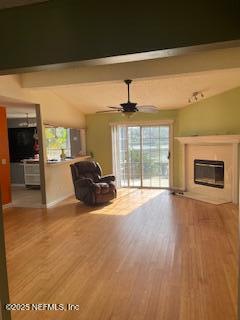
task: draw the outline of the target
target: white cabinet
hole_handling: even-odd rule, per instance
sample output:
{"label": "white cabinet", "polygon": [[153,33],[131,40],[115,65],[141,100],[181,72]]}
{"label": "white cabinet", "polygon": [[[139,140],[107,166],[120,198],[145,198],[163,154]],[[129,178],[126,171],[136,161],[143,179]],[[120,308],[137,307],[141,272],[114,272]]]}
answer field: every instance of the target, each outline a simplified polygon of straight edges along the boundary
{"label": "white cabinet", "polygon": [[39,161],[37,160],[25,160],[23,161],[24,165],[24,172],[25,186],[40,186],[40,176]]}

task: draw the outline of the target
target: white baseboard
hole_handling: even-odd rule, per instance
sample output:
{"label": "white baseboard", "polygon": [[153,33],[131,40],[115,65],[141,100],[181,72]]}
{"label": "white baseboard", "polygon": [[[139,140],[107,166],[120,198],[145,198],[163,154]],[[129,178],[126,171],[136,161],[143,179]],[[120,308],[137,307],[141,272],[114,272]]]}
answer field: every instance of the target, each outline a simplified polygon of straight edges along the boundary
{"label": "white baseboard", "polygon": [[170,188],[168,188],[172,191],[176,191],[175,192],[181,191],[179,192],[185,192],[186,191],[185,188],[181,187],[177,187],[173,186]]}
{"label": "white baseboard", "polygon": [[205,195],[200,194],[192,192],[184,192],[183,196],[188,198],[204,202],[216,205],[218,205],[231,202],[231,200],[222,199],[212,198]]}
{"label": "white baseboard", "polygon": [[[45,205],[43,204],[37,207],[33,205],[32,208],[49,208],[67,199],[68,198],[72,197],[74,194],[75,193],[71,193],[67,195],[56,200],[46,204]],[[14,205],[12,202],[4,205],[3,204],[3,209],[12,208],[14,207]],[[23,207],[25,207],[24,205]]]}
{"label": "white baseboard", "polygon": [[67,199],[68,198],[73,196],[74,194],[75,193],[71,193],[58,199],[49,203],[45,204],[45,207],[48,208],[58,204],[59,203]]}
{"label": "white baseboard", "polygon": [[3,207],[3,209],[12,208],[13,207],[13,203],[11,202],[12,203],[5,204],[1,207]]}

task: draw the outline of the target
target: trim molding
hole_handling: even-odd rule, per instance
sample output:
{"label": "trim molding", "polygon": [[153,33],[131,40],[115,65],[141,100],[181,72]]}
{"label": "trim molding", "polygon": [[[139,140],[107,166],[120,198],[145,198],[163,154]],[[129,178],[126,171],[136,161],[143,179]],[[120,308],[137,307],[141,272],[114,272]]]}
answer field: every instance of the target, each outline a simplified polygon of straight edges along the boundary
{"label": "trim molding", "polygon": [[102,58],[69,62],[28,67],[23,67],[8,69],[0,70],[0,75],[33,72],[38,71],[55,70],[59,70],[69,68],[74,68],[80,66],[90,66],[105,65],[146,60],[150,60],[160,58],[165,58],[175,56],[179,56],[200,52],[219,49],[231,48],[240,47],[240,40],[228,40],[230,41],[225,41],[189,46],[176,48],[155,50],[146,52],[126,54],[122,55],[106,57]]}
{"label": "trim molding", "polygon": [[240,143],[240,135],[212,135],[208,136],[195,136],[179,137],[175,137],[175,139],[176,139],[183,144],[229,144]]}
{"label": "trim molding", "polygon": [[55,205],[56,205],[61,202],[69,198],[74,195],[74,192],[71,193],[56,200],[51,202],[44,205],[44,207],[49,208]]}
{"label": "trim molding", "polygon": [[[128,125],[135,126],[133,125],[143,126],[152,125],[150,126],[159,125],[171,125],[175,122],[174,121],[173,119],[164,119],[162,120],[146,120],[132,121],[126,120],[128,121],[122,121],[110,122],[109,125],[112,126],[130,126]],[[159,110],[160,112],[160,109]]]}

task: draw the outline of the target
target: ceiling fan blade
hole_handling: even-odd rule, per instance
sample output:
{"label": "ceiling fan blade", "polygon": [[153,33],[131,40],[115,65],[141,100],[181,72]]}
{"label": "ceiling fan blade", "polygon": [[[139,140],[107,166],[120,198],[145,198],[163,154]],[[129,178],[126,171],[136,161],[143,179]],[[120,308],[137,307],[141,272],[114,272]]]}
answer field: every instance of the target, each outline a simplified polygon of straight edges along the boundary
{"label": "ceiling fan blade", "polygon": [[158,111],[160,110],[156,107],[151,105],[138,106],[137,104],[137,110],[138,108],[139,112],[154,113],[160,112]]}
{"label": "ceiling fan blade", "polygon": [[110,110],[102,111],[98,111],[95,113],[113,113],[121,111],[122,110],[116,110],[118,109],[114,110]]}
{"label": "ceiling fan blade", "polygon": [[116,109],[118,110],[122,108],[121,107],[120,105],[118,106],[107,106],[107,108]]}

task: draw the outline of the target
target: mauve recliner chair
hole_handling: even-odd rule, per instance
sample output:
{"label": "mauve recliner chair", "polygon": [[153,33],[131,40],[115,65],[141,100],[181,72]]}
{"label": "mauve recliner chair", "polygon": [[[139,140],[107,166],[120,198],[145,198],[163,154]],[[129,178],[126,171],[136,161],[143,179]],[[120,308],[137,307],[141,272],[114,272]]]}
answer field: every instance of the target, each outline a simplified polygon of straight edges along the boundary
{"label": "mauve recliner chair", "polygon": [[111,175],[102,176],[102,170],[100,166],[97,162],[93,161],[81,161],[70,165],[71,169],[76,198],[81,201],[89,205],[103,204],[115,198],[117,194],[116,189],[114,182],[115,180],[115,176]]}

